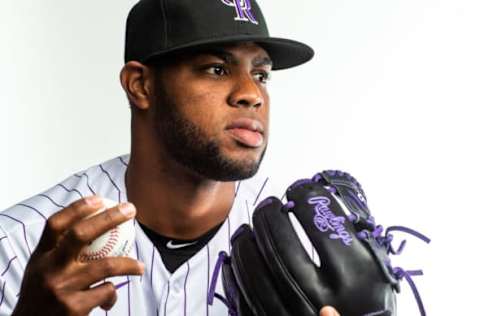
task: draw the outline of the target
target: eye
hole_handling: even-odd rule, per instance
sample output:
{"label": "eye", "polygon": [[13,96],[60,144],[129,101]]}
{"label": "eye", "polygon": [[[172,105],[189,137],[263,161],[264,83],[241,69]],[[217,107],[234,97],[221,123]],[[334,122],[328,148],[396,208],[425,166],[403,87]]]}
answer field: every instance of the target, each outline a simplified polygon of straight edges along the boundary
{"label": "eye", "polygon": [[265,71],[260,71],[256,73],[254,73],[254,76],[260,83],[265,84],[271,79],[271,76],[269,72]]}
{"label": "eye", "polygon": [[207,67],[206,70],[209,74],[220,76],[223,76],[227,74],[227,72],[226,68],[222,65],[214,65]]}

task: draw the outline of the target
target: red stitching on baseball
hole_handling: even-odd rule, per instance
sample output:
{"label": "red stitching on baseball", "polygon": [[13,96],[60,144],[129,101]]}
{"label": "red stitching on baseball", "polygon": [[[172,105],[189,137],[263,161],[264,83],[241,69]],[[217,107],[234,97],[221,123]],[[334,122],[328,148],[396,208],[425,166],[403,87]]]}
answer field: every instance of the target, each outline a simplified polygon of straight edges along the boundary
{"label": "red stitching on baseball", "polygon": [[87,252],[83,254],[80,256],[80,260],[83,261],[97,260],[105,257],[109,255],[113,250],[119,239],[119,233],[118,226],[113,228],[110,232],[108,236],[109,237],[107,241],[104,246],[100,249],[95,251]]}

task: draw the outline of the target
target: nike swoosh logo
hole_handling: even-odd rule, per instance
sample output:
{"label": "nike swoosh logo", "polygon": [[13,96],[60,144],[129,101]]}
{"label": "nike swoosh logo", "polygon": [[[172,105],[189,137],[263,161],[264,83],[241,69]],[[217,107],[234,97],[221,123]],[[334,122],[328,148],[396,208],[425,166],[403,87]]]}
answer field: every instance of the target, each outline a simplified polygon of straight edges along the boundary
{"label": "nike swoosh logo", "polygon": [[167,248],[172,249],[177,249],[192,245],[196,243],[197,241],[189,243],[182,244],[178,244],[174,245],[171,239],[167,244]]}

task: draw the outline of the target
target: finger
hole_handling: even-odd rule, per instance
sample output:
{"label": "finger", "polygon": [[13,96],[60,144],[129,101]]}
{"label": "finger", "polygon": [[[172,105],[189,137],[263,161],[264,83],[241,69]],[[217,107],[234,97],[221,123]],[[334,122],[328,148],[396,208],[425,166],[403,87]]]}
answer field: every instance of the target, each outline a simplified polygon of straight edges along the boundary
{"label": "finger", "polygon": [[103,204],[101,198],[97,196],[91,196],[76,201],[64,209],[51,216],[47,221],[40,241],[37,247],[37,251],[43,252],[52,249],[57,243],[60,236],[77,222],[98,210]]}
{"label": "finger", "polygon": [[82,295],[85,305],[89,307],[88,313],[94,308],[100,306],[102,309],[107,310],[111,309],[114,305],[117,299],[117,295],[115,287],[111,282],[105,282],[83,292]]}
{"label": "finger", "polygon": [[340,315],[334,308],[329,306],[326,306],[322,308],[319,315],[322,316],[340,316]]}
{"label": "finger", "polygon": [[[108,289],[108,293],[112,293],[113,294],[109,296],[107,295],[105,300],[101,305],[100,303],[100,307],[106,311],[110,310],[114,305],[117,299],[116,289],[115,288],[112,283],[108,282],[110,283],[107,285],[103,284],[98,287],[109,287],[105,290],[107,291]],[[113,291],[111,291],[111,287],[112,285],[115,290]]]}
{"label": "finger", "polygon": [[134,217],[136,213],[135,207],[130,203],[122,203],[114,207],[106,210],[94,216],[80,221],[69,230],[61,241],[57,255],[59,260],[66,260],[77,259],[82,249],[91,242],[101,235],[109,230]]}
{"label": "finger", "polygon": [[72,289],[79,290],[87,290],[91,285],[109,277],[133,275],[142,275],[144,272],[144,264],[141,262],[129,257],[108,257],[103,259],[87,262],[89,263],[82,263],[80,270],[76,271],[75,274],[70,277],[67,285],[66,286]]}

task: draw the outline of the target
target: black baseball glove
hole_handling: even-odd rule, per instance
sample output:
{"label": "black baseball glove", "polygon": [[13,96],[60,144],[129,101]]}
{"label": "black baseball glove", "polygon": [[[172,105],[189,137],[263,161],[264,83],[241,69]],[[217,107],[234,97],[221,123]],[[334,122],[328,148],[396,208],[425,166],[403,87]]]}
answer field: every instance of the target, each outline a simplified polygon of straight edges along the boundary
{"label": "black baseball glove", "polygon": [[[365,195],[359,183],[348,174],[338,171],[324,171],[310,179],[298,180],[287,189],[286,196],[288,203],[284,204],[277,198],[270,197],[260,203],[255,210],[253,217],[253,229],[248,225],[241,226],[232,237],[231,257],[222,251],[214,275],[215,280],[222,264],[222,279],[226,296],[214,295],[228,304],[230,316],[318,316],[320,309],[326,305],[334,306],[342,316],[396,316],[396,302],[395,293],[399,291],[399,280],[405,276],[415,292],[422,315],[426,314],[410,277],[421,273],[392,267],[389,255],[398,253],[391,246],[392,236],[388,230],[382,236],[383,228],[375,223],[368,208]],[[289,218],[290,211],[297,218],[320,258],[320,265],[315,264],[303,246]],[[428,241],[422,234],[397,225],[389,230],[402,230]],[[208,300],[213,301],[214,284]]]}

